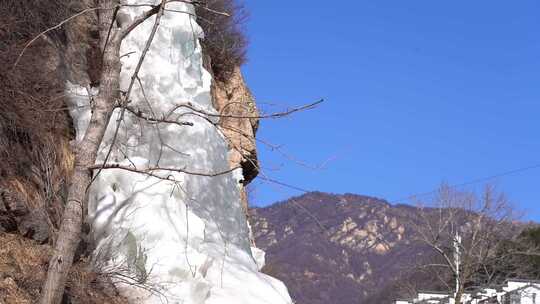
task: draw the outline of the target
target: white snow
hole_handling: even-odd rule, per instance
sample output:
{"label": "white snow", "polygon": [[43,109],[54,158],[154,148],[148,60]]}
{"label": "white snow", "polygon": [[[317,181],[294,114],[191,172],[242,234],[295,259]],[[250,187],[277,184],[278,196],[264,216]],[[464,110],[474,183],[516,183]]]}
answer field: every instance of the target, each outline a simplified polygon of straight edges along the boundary
{"label": "white snow", "polygon": [[[162,177],[173,176],[174,182],[120,169],[102,170],[92,185],[89,196],[89,218],[96,243],[95,262],[105,271],[113,273],[122,293],[134,303],[235,304],[283,304],[292,302],[283,283],[260,272],[264,262],[264,252],[250,247],[248,225],[240,203],[239,181],[241,170],[215,177],[198,176],[168,171],[154,171]],[[203,69],[201,49],[198,39],[203,33],[192,16],[194,9],[186,3],[174,2],[167,5],[168,9],[187,13],[166,12],[154,41],[139,74],[144,90],[136,83],[131,94],[131,106],[156,117],[193,123],[193,127],[173,124],[153,124],[125,112],[108,162],[141,169],[158,166],[178,168],[196,172],[221,172],[229,169],[227,144],[222,134],[206,119],[195,115],[186,114],[193,111],[181,106],[187,104],[210,113],[215,113],[210,94],[211,76]],[[127,90],[131,77],[152,27],[154,19],[150,18],[124,40],[121,49],[122,59],[121,90]],[[90,116],[85,89],[68,83],[68,92],[72,98],[71,114],[75,123],[78,141],[82,138]],[[111,144],[121,110],[117,109],[112,117],[98,155],[98,163],[103,162]],[[121,9],[133,18],[148,8],[130,7]],[[131,5],[137,0],[128,0]]]}
{"label": "white snow", "polygon": [[70,116],[73,118],[75,131],[76,131],[76,140],[79,141],[83,139],[84,133],[88,126],[90,119],[91,114],[90,109],[89,99],[88,95],[91,94],[93,95],[97,93],[95,89],[87,89],[67,81],[66,86],[66,93],[70,98],[67,99],[69,103],[69,108]]}

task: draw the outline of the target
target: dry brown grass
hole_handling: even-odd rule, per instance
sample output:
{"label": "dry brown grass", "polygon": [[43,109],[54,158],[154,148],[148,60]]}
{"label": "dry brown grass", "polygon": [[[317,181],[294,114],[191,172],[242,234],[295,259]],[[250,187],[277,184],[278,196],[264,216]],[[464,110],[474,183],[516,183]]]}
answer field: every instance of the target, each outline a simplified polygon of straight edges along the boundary
{"label": "dry brown grass", "polygon": [[65,106],[64,93],[64,85],[65,79],[57,47],[61,44],[64,35],[62,30],[55,31],[47,38],[39,39],[25,53],[17,67],[13,65],[25,44],[39,32],[59,21],[72,10],[63,0],[46,1],[42,0],[30,0],[28,1],[0,1],[0,171],[0,193],[4,191],[14,191],[20,194],[29,210],[38,208],[45,210],[49,216],[52,231],[57,227],[63,207],[62,196],[72,165],[72,156],[68,143],[73,137],[70,118]]}
{"label": "dry brown grass", "polygon": [[[245,63],[248,41],[243,26],[247,19],[248,15],[243,5],[237,0],[205,0],[201,6],[196,7],[196,12],[198,17],[197,21],[200,25],[205,33],[205,37],[201,42],[205,55],[210,56],[210,64],[213,75],[217,80],[224,81],[233,73],[235,68]],[[226,16],[214,12],[226,13],[231,16]]]}
{"label": "dry brown grass", "polygon": [[19,236],[7,234],[0,234],[0,242],[2,245],[0,248],[0,303],[12,303],[16,304],[23,303],[31,303],[36,299],[39,294],[40,282],[44,279],[47,260],[50,250],[48,246],[33,245],[31,241],[24,239]]}
{"label": "dry brown grass", "polygon": [[[47,245],[40,245],[33,241],[24,238],[19,235],[0,233],[0,279],[0,303],[19,304],[35,303],[39,297],[41,285],[46,275],[47,265],[52,249]],[[88,304],[127,304],[126,300],[118,295],[110,283],[101,281],[101,277],[89,270],[88,263],[83,260],[74,265],[70,273],[65,294],[73,303]]]}

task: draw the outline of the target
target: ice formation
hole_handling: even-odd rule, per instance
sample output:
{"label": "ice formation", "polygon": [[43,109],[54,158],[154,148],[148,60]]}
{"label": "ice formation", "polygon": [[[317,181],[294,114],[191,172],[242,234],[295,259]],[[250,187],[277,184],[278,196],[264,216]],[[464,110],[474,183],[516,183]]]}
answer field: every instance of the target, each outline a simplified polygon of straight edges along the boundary
{"label": "ice formation", "polygon": [[[214,177],[190,175],[177,172],[159,171],[160,176],[174,176],[175,182],[119,169],[108,169],[99,173],[90,190],[88,216],[96,243],[95,260],[103,270],[115,273],[119,288],[133,303],[236,304],[278,304],[292,303],[285,286],[280,281],[259,272],[264,262],[264,253],[255,248],[250,248],[248,225],[241,207],[238,182],[242,174],[240,170]],[[206,119],[217,119],[188,114],[194,112],[184,105],[215,114],[210,94],[211,75],[203,69],[201,49],[197,38],[201,37],[202,31],[193,18],[194,10],[192,6],[181,2],[170,2],[167,7],[156,36],[139,73],[142,86],[136,83],[132,92],[130,107],[137,108],[151,116],[192,123],[192,126],[165,123],[155,124],[125,112],[108,162],[142,169],[150,167],[173,167],[201,173],[214,173],[228,170],[228,147],[223,135]],[[126,90],[155,20],[151,18],[134,30],[122,43],[121,90]],[[68,83],[72,104],[71,112],[77,132],[77,139],[81,138],[89,119],[87,90]],[[98,163],[103,162],[112,142],[122,110],[118,109],[113,114],[98,156]],[[133,18],[147,7],[131,7],[122,9]]]}

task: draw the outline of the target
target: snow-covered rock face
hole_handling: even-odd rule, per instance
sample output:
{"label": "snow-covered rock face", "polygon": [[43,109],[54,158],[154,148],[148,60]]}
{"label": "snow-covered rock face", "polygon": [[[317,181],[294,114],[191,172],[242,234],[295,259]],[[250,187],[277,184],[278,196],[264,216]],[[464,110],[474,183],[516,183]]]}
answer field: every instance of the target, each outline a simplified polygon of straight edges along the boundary
{"label": "snow-covered rock face", "polygon": [[[100,172],[90,190],[88,216],[96,243],[95,261],[103,270],[113,273],[123,294],[136,303],[235,304],[269,304],[292,303],[285,286],[280,282],[258,271],[264,262],[264,252],[250,249],[248,225],[241,207],[238,181],[242,178],[241,172],[237,171],[214,177],[199,176],[167,171],[154,171],[162,177],[173,176],[174,182],[120,169],[109,169]],[[164,123],[154,124],[125,111],[108,162],[142,169],[150,167],[179,168],[193,172],[214,173],[228,170],[228,146],[222,134],[205,118],[193,114],[186,104],[209,113],[215,113],[210,94],[211,76],[203,69],[201,49],[198,39],[203,33],[193,18],[194,8],[184,3],[174,2],[168,4],[160,26],[139,73],[142,86],[137,81],[132,89],[130,107],[139,109],[148,116],[193,123],[192,126]],[[156,17],[148,20],[132,32],[122,43],[121,52],[122,57],[121,90],[126,91]],[[87,125],[90,113],[84,106],[87,102],[86,89],[69,84],[73,107],[71,111],[80,140]],[[113,114],[98,156],[98,164],[104,161],[113,139],[121,112],[118,108]],[[142,7],[130,7],[121,9],[132,18],[148,8]],[[137,284],[122,284],[125,274],[131,278],[126,281]]]}

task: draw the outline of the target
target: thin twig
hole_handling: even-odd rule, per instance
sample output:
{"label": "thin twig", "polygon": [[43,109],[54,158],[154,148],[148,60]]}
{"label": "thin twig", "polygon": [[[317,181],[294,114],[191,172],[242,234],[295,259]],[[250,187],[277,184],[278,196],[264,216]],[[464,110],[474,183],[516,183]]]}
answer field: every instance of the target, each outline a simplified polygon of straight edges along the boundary
{"label": "thin twig", "polygon": [[170,111],[173,112],[178,109],[183,108],[187,108],[193,111],[206,115],[210,117],[223,118],[250,119],[273,119],[282,118],[301,111],[314,109],[319,105],[324,102],[324,98],[315,102],[297,107],[280,112],[273,113],[264,115],[255,115],[251,116],[247,115],[234,115],[218,114],[210,113],[200,109],[195,108],[191,103],[187,103],[179,104]]}
{"label": "thin twig", "polygon": [[[149,50],[158,28],[160,23],[161,18],[163,15],[163,10],[168,0],[163,0],[159,8],[158,13],[150,34],[136,67],[131,79],[128,89],[125,93],[123,100],[120,103],[122,109],[117,121],[115,132],[113,136],[112,141],[105,158],[103,162],[103,166],[107,163],[118,135],[120,127],[120,122],[123,120],[130,94],[136,79],[138,78],[138,74],[141,68],[143,62],[146,55]],[[97,178],[100,173],[102,169],[100,169],[94,176],[90,184]],[[121,40],[125,37],[121,34]],[[146,18],[150,17],[152,15],[148,15]],[[137,25],[143,22],[143,21],[137,23]]]}
{"label": "thin twig", "polygon": [[18,56],[13,66],[14,69],[18,64],[23,55],[29,46],[33,43],[38,39],[49,32],[59,28],[66,23],[88,12],[100,9],[101,8],[88,8],[67,18],[62,21],[56,25],[45,30],[40,33],[28,42]]}
{"label": "thin twig", "polygon": [[153,173],[153,172],[158,171],[165,171],[183,173],[190,175],[208,177],[215,177],[227,174],[232,172],[237,169],[242,167],[235,167],[228,169],[220,171],[214,172],[204,172],[192,171],[185,169],[170,167],[151,167],[144,169],[138,169],[135,167],[125,166],[117,164],[105,164],[90,166],[89,169],[95,170],[100,169],[100,170],[113,169],[119,169],[139,173],[145,174],[160,178],[160,179],[171,180],[169,177],[163,178],[163,177]]}

